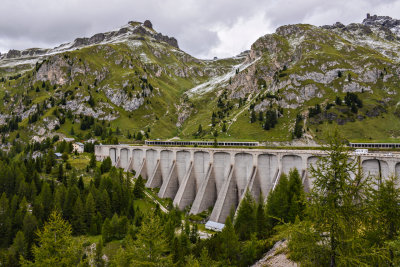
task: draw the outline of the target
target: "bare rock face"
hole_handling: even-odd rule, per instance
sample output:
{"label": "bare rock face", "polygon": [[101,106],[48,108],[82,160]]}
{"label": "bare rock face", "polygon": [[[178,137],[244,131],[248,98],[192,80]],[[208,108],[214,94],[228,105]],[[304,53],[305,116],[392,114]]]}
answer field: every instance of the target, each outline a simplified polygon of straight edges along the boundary
{"label": "bare rock face", "polygon": [[146,29],[141,26],[138,27],[133,30],[134,35],[135,34],[142,35],[146,35],[148,33]]}
{"label": "bare rock face", "polygon": [[309,72],[305,73],[304,75],[300,75],[294,74],[290,75],[290,78],[300,81],[312,80],[318,83],[327,84],[331,83],[334,79],[338,78],[338,71],[344,71],[339,69],[334,69],[326,72],[327,73]]}
{"label": "bare rock face", "polygon": [[189,116],[190,116],[192,112],[192,108],[189,103],[184,101],[185,100],[181,100],[181,102],[177,105],[175,105],[178,115],[178,119],[176,125],[176,127],[181,127]]}
{"label": "bare rock face", "polygon": [[45,54],[48,50],[49,49],[32,48],[24,50],[21,52],[21,56],[32,56],[41,55]]}
{"label": "bare rock face", "polygon": [[353,32],[358,31],[366,35],[372,34],[373,33],[370,27],[362,24],[354,23],[350,23],[352,24],[347,25],[345,29]]}
{"label": "bare rock face", "polygon": [[77,47],[84,46],[89,44],[89,38],[77,38],[77,40],[76,38],[72,47]]}
{"label": "bare rock face", "polygon": [[154,37],[156,40],[165,42],[174,47],[179,48],[177,40],[173,37],[171,37],[165,36],[160,33],[159,33],[154,36]]}
{"label": "bare rock face", "polygon": [[[116,89],[112,89],[107,86],[102,89],[106,95],[110,100],[112,103],[118,106],[122,106],[126,111],[133,111],[139,108],[144,102],[144,98],[142,97],[138,98],[134,97],[135,98],[129,98],[127,94],[122,90]],[[146,91],[145,91],[145,93],[151,93]]]}
{"label": "bare rock face", "polygon": [[15,50],[11,49],[11,51],[10,49],[6,56],[6,58],[16,58],[21,56],[21,51],[17,50]]}
{"label": "bare rock face", "polygon": [[351,82],[349,83],[344,85],[343,88],[343,92],[361,92],[361,89],[359,84],[355,82]]}
{"label": "bare rock face", "polygon": [[150,20],[145,20],[147,21],[144,21],[143,25],[148,28],[153,29],[153,26]]}
{"label": "bare rock face", "polygon": [[38,70],[36,73],[35,77],[35,81],[49,81],[52,85],[56,84],[60,85],[64,85],[68,82],[68,78],[65,69],[69,69],[70,66],[67,63],[64,58],[60,55],[56,55],[52,57],[51,57],[46,61],[42,65]]}
{"label": "bare rock face", "polygon": [[118,30],[117,35],[121,35],[124,34],[128,32],[128,29],[126,28],[122,28]]}
{"label": "bare rock face", "polygon": [[92,44],[102,42],[105,38],[105,37],[104,33],[99,33],[94,35],[89,39],[89,43]]}

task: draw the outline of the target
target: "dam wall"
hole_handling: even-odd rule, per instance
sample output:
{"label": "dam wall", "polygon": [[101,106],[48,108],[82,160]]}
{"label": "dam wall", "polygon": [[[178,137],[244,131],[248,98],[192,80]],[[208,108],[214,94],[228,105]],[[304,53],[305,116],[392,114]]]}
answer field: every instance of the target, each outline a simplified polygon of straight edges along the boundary
{"label": "dam wall", "polygon": [[[298,170],[306,191],[312,187],[312,178],[308,171],[310,166],[315,165],[319,157],[327,154],[321,150],[286,150],[231,148],[163,147],[149,146],[112,145],[96,145],[95,150],[96,159],[101,161],[110,156],[113,165],[126,171],[134,171],[137,178],[140,174],[146,181],[146,186],[152,188],[160,188],[158,196],[162,198],[172,198],[173,204],[182,209],[190,206],[190,213],[196,214],[212,207],[210,220],[215,222],[224,223],[232,208],[236,210],[247,189],[257,200],[261,193],[265,197],[276,187],[282,174],[288,174],[293,167]],[[351,154],[359,160],[359,165],[363,171],[364,175],[371,175],[383,180],[391,175],[400,175],[400,154],[384,153]]]}

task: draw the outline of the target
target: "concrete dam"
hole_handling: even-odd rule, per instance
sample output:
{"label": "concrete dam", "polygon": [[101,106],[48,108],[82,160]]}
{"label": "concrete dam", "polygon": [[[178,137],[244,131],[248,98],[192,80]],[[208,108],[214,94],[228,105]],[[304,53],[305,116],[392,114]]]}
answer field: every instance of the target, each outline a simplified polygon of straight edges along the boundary
{"label": "concrete dam", "polygon": [[[113,165],[126,171],[136,171],[135,177],[142,176],[146,181],[146,186],[151,188],[160,187],[158,195],[161,198],[173,198],[173,204],[182,209],[191,205],[190,213],[197,214],[212,207],[210,221],[224,223],[232,208],[236,210],[247,189],[257,199],[261,192],[265,197],[276,186],[282,173],[288,174],[291,169],[296,168],[299,172],[306,191],[313,184],[307,170],[311,164],[315,164],[319,156],[326,154],[319,150],[282,150],[260,149],[213,148],[144,146],[118,145],[95,145],[95,151],[96,159],[101,161],[110,156]],[[362,168],[365,175],[372,175],[383,179],[393,174],[400,175],[400,154],[390,153],[368,153],[357,156],[354,152],[353,157],[359,157]]]}

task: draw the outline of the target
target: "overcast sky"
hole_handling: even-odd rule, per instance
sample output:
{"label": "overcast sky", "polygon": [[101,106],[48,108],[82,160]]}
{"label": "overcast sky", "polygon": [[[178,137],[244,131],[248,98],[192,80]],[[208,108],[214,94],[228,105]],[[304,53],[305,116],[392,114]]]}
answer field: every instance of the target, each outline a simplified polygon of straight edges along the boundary
{"label": "overcast sky", "polygon": [[138,21],[151,20],[155,29],[164,34],[177,38],[180,48],[185,51],[200,58],[221,57],[233,56],[244,50],[249,49],[251,44],[259,37],[265,34],[274,32],[276,28],[282,25],[298,23],[308,23],[316,25],[332,24],[339,21],[345,24],[362,21],[367,13],[390,16],[400,18],[400,0],[328,0],[211,0],[108,0],[0,0],[0,52],[4,53],[11,49],[21,49],[33,47],[53,47],[73,40],[77,37],[89,37],[95,33],[108,31],[119,27],[132,20]]}

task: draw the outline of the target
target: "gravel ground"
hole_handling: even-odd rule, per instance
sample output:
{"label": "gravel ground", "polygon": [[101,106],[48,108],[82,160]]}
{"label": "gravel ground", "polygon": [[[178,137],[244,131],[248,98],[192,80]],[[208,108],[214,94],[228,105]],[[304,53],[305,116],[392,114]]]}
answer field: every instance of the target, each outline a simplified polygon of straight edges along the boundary
{"label": "gravel ground", "polygon": [[287,241],[278,241],[273,247],[273,248],[266,253],[264,257],[254,264],[252,267],[263,267],[267,266],[276,267],[298,267],[297,263],[294,262],[288,259],[284,251],[287,245]]}

